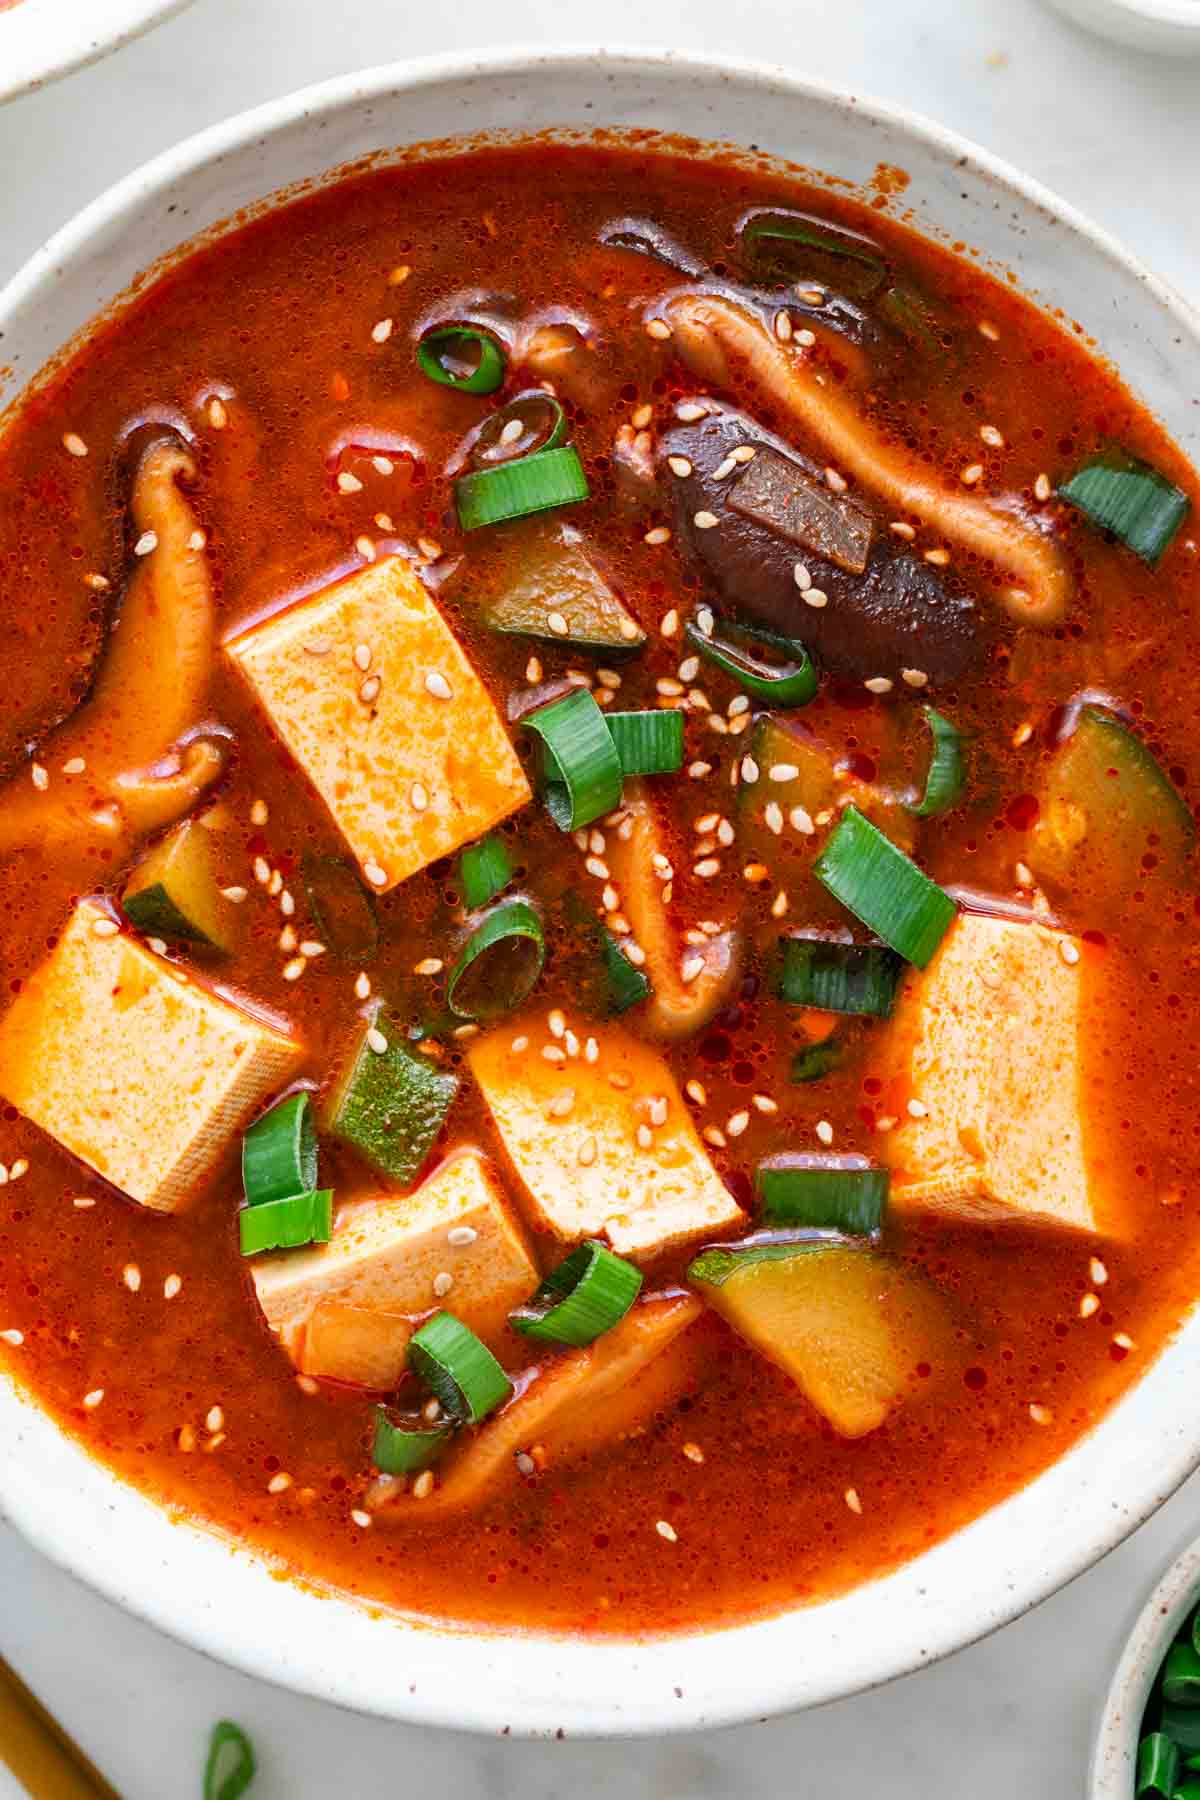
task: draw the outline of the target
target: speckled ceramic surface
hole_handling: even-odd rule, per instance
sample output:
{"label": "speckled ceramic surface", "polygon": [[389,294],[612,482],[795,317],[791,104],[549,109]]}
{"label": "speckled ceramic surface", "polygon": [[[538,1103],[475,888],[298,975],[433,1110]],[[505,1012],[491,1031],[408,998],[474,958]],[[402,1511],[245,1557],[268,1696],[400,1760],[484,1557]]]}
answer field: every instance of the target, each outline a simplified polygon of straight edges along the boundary
{"label": "speckled ceramic surface", "polygon": [[192,0],[14,0],[0,6],[0,103],[55,80],[102,57],[189,5]]}
{"label": "speckled ceramic surface", "polygon": [[[1193,1321],[1118,1409],[1065,1459],[1016,1497],[902,1570],[835,1602],[738,1629],[641,1644],[469,1635],[417,1627],[275,1580],[259,1561],[169,1518],[110,1478],[11,1388],[0,1383],[0,1507],[39,1547],[114,1598],[198,1647],[299,1690],[399,1719],[536,1734],[651,1733],[757,1717],[851,1693],[920,1666],[1011,1619],[1096,1559],[1149,1513],[1200,1460],[1200,1424],[1193,1422],[1200,1321]],[[1200,447],[1200,326],[1186,307],[1053,198],[961,141],[903,115],[762,69],[658,55],[580,52],[439,61],[344,79],[210,131],[122,184],[43,250],[0,298],[0,407],[141,268],[242,205],[371,150],[469,132],[628,124],[747,144],[867,184],[881,163],[902,167],[912,179],[903,199],[919,229],[972,244],[1043,299],[1081,321],[1193,456]]]}
{"label": "speckled ceramic surface", "polygon": [[1200,1600],[1200,1541],[1191,1541],[1164,1573],[1147,1600],[1142,1603],[1104,1699],[1089,1780],[1088,1800],[1130,1800],[1133,1790],[1141,1719],[1153,1681],[1177,1629]]}

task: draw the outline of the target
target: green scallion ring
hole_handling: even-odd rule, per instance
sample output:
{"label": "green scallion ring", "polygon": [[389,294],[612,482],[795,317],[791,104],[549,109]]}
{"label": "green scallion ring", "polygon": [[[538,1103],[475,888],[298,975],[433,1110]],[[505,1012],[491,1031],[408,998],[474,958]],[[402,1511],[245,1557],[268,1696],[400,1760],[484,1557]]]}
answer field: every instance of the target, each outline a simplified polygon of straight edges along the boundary
{"label": "green scallion ring", "polygon": [[871,1237],[880,1232],[890,1179],[888,1170],[870,1165],[865,1157],[786,1153],[760,1161],[755,1174],[755,1188],[760,1200],[763,1220],[766,1225],[834,1230],[852,1236]]}
{"label": "green scallion ring", "polygon": [[430,1390],[447,1414],[461,1423],[476,1424],[509,1398],[513,1387],[502,1367],[474,1333],[451,1313],[442,1311],[426,1322],[410,1340],[408,1352],[409,1368]]}
{"label": "green scallion ring", "polygon": [[203,1780],[203,1800],[238,1800],[248,1791],[256,1772],[256,1760],[251,1743],[246,1733],[232,1721],[222,1720],[215,1725],[211,1733]]}
{"label": "green scallion ring", "polygon": [[[487,419],[477,431],[469,453],[470,468],[474,470],[496,467],[540,451],[554,449],[566,442],[568,427],[563,408],[553,395],[542,389],[534,389],[515,396]],[[504,435],[515,422],[522,428],[519,434]]]}
{"label": "green scallion ring", "polygon": [[442,1452],[456,1428],[454,1419],[433,1425],[426,1424],[419,1414],[408,1416],[404,1423],[395,1422],[385,1407],[376,1407],[373,1447],[373,1462],[382,1474],[401,1476],[419,1472],[430,1466]]}
{"label": "green scallion ring", "polygon": [[643,971],[632,963],[622,949],[619,941],[607,927],[600,926],[600,954],[607,985],[608,1009],[613,1015],[619,1015],[648,997],[652,992],[652,984]]}
{"label": "green scallion ring", "polygon": [[926,705],[924,713],[933,738],[933,749],[922,801],[909,809],[915,816],[926,817],[938,816],[951,810],[961,798],[966,779],[966,766],[963,736],[951,722],[933,708]]}
{"label": "green scallion ring", "polygon": [[242,1174],[245,1200],[251,1207],[309,1193],[316,1189],[318,1172],[317,1142],[310,1094],[303,1090],[279,1102],[247,1129],[242,1143]]}
{"label": "green scallion ring", "polygon": [[672,773],[682,768],[684,755],[684,721],[682,712],[676,708],[651,711],[605,712],[604,718],[617,749],[624,775],[633,776]]}
{"label": "green scallion ring", "polygon": [[302,862],[302,880],[319,936],[332,954],[360,963],[374,957],[379,939],[378,913],[374,896],[364,887],[353,867],[343,857],[315,857],[306,855]]}
{"label": "green scallion ring", "polygon": [[464,849],[460,857],[459,876],[465,907],[473,912],[497,896],[513,880],[514,866],[503,839],[493,833]]}
{"label": "green scallion ring", "polygon": [[249,1256],[272,1250],[296,1248],[315,1243],[328,1243],[332,1233],[332,1189],[297,1194],[243,1208],[238,1214],[241,1254]]}
{"label": "green scallion ring", "polygon": [[541,974],[546,955],[543,929],[539,915],[527,902],[515,899],[503,902],[484,917],[467,942],[449,976],[446,993],[447,1005],[459,1018],[491,1019],[512,1010],[528,997]]}
{"label": "green scallion ring", "polygon": [[620,804],[623,774],[620,757],[602,711],[588,689],[576,688],[569,694],[526,715],[521,724],[541,740],[546,804],[552,818],[563,832],[584,828]]}
{"label": "green scallion ring", "polygon": [[685,623],[685,635],[700,655],[737,681],[744,691],[775,706],[796,707],[808,704],[817,694],[819,683],[816,669],[804,645],[799,640],[779,640],[787,649],[790,661],[777,665],[762,661],[723,638],[705,634],[692,620]]}
{"label": "green scallion ring", "polygon": [[417,345],[417,359],[422,372],[435,383],[466,393],[485,395],[496,391],[503,383],[505,376],[505,357],[500,347],[492,336],[477,327],[450,325],[435,328],[425,334]]}
{"label": "green scallion ring", "polygon": [[1151,567],[1158,565],[1191,509],[1188,496],[1151,466],[1121,450],[1112,450],[1084,465],[1058,489],[1059,496],[1085,515],[1093,524],[1112,533]]}
{"label": "green scallion ring", "polygon": [[581,1347],[587,1345],[621,1321],[638,1296],[643,1283],[642,1272],[597,1241],[587,1240],[576,1248],[543,1281],[530,1300],[509,1314],[509,1323],[522,1334],[540,1340]]}
{"label": "green scallion ring", "polygon": [[588,499],[591,490],[575,447],[568,445],[538,451],[506,464],[474,471],[457,479],[454,490],[460,525],[467,532]]}
{"label": "green scallion ring", "polygon": [[902,959],[886,945],[861,945],[803,932],[781,940],[780,996],[786,1003],[849,1015],[890,1017],[903,967]]}
{"label": "green scallion ring", "polygon": [[854,806],[848,806],[812,869],[817,878],[850,911],[907,961],[925,968],[957,915],[956,903]]}

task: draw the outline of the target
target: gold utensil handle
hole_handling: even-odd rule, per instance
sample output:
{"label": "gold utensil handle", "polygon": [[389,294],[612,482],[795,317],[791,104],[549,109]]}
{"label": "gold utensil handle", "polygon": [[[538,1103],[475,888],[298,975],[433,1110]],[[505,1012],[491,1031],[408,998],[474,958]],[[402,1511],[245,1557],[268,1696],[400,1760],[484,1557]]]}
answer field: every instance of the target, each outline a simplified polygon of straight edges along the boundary
{"label": "gold utensil handle", "polygon": [[7,1766],[35,1800],[122,1800],[9,1666],[0,1657],[0,1761]]}

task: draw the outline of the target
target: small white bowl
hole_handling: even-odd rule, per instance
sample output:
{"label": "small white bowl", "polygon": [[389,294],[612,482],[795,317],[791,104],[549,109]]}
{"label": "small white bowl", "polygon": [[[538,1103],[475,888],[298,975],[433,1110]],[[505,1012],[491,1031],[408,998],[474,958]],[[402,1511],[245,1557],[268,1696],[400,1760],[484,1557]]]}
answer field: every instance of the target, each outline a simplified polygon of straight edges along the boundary
{"label": "small white bowl", "polygon": [[0,102],[45,85],[108,54],[190,4],[192,0],[86,0],[86,5],[66,0],[21,0],[14,6],[0,8]]}
{"label": "small white bowl", "polygon": [[1105,1697],[1089,1777],[1088,1800],[1131,1800],[1142,1717],[1156,1674],[1181,1623],[1200,1600],[1200,1540],[1195,1540],[1171,1563],[1139,1611]]}
{"label": "small white bowl", "polygon": [[1161,53],[1186,52],[1200,53],[1200,0],[1049,0],[1055,9],[1082,26],[1119,44],[1138,49]]}

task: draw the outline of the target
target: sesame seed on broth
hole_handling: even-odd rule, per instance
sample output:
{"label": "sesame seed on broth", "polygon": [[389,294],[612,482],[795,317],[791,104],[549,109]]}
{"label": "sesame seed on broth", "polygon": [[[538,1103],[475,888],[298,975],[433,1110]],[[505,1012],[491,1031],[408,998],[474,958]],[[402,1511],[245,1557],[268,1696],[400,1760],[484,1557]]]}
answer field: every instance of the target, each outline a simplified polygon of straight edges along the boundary
{"label": "sesame seed on broth", "polygon": [[[573,1464],[539,1442],[513,1446],[514,1485],[466,1514],[441,1509],[436,1468],[380,1511],[371,1456],[373,1396],[298,1372],[266,1329],[238,1246],[239,1142],[234,1140],[185,1211],[148,1216],[7,1106],[0,1115],[0,1356],[92,1451],[138,1485],[275,1552],[300,1572],[433,1617],[602,1631],[671,1630],[833,1594],[920,1551],[1044,1469],[1135,1380],[1198,1289],[1196,1085],[1187,1048],[1200,1024],[1192,917],[1138,889],[1123,927],[1097,921],[1087,887],[1037,887],[1037,794],[1075,694],[1111,694],[1186,795],[1200,782],[1200,697],[1180,680],[1180,633],[1196,630],[1200,588],[1188,525],[1156,574],[1068,512],[1057,486],[1102,441],[1117,440],[1193,491],[1178,455],[1076,335],[877,212],[727,165],[562,147],[489,153],[378,172],[259,221],[172,271],[86,345],[0,443],[0,659],[0,733],[21,805],[57,806],[94,773],[41,741],[85,696],[116,591],[163,566],[165,531],[131,534],[120,566],[108,469],[131,421],[180,411],[197,437],[195,555],[212,559],[219,640],[398,552],[413,559],[533,775],[522,709],[583,686],[616,711],[679,711],[685,724],[682,770],[646,781],[659,841],[636,866],[632,799],[570,841],[536,797],[498,827],[515,869],[512,891],[541,910],[548,958],[526,1015],[495,1026],[512,1061],[533,1067],[572,1187],[598,1180],[609,1154],[587,1097],[594,1083],[624,1108],[626,1155],[653,1157],[685,1118],[735,1199],[748,1208],[758,1160],[780,1150],[872,1156],[901,1134],[940,1128],[937,1101],[884,1069],[879,1021],[785,1005],[776,990],[781,933],[843,930],[851,920],[811,871],[848,805],[877,790],[896,814],[922,794],[931,749],[923,705],[943,711],[972,744],[964,801],[905,839],[932,880],[1064,925],[1056,969],[1087,992],[1085,1145],[1129,1196],[1121,1238],[888,1214],[883,1249],[940,1296],[954,1345],[912,1370],[905,1399],[871,1436],[840,1438],[786,1377],[708,1309],[689,1330],[686,1374],[639,1434]],[[873,236],[910,290],[929,296],[951,356],[936,362],[838,287],[821,258],[767,287],[729,289],[762,322],[769,349],[863,394],[877,436],[940,474],[957,505],[1005,502],[1066,545],[1083,605],[1046,632],[1015,625],[952,532],[869,490],[839,451],[798,440],[824,507],[872,508],[876,550],[952,593],[976,593],[990,623],[981,656],[947,687],[917,651],[834,681],[786,719],[801,748],[762,755],[757,700],[701,651],[726,628],[721,592],[700,572],[696,543],[718,560],[742,526],[729,498],[766,458],[742,441],[707,465],[719,484],[687,502],[701,452],[654,460],[669,430],[706,431],[717,403],[682,360],[675,268],[598,241],[606,222],[642,212],[728,282],[744,280],[736,221],[762,205],[814,211]],[[235,743],[204,840],[239,931],[223,962],[158,939],[171,966],[288,1020],[305,1047],[299,1081],[326,1090],[354,1031],[382,1068],[397,1038],[372,1012],[379,995],[402,1027],[441,1018],[467,931],[456,857],[443,857],[398,883],[388,853],[347,843],[224,657],[214,663],[207,707]],[[448,478],[495,407],[546,384],[555,392],[592,487],[588,503],[496,531],[459,531]],[[582,999],[595,975],[587,922],[603,917],[634,970],[661,971],[643,886],[670,934],[670,986],[704,1023],[654,1040],[680,1093],[633,1087]],[[450,317],[469,289],[502,340],[525,323],[589,321],[585,349],[510,374],[498,397],[463,394],[425,379],[412,352],[417,322]],[[479,607],[518,547],[581,543],[627,614],[601,649],[576,642],[576,613],[556,589],[537,637],[489,632]],[[14,993],[57,940],[75,895],[119,895],[129,866],[99,838],[79,869],[34,855],[0,861],[0,955]],[[359,730],[395,703],[398,678],[377,635],[335,638],[323,623],[296,649],[304,680],[341,682]],[[457,1020],[419,1044],[430,1069],[463,1077],[438,1146],[480,1145],[512,1195],[521,1192],[469,1069],[489,1027]],[[854,602],[845,571],[813,544],[788,542],[783,567],[793,636],[822,627]],[[331,857],[356,867],[376,909],[378,950],[345,954],[312,902],[310,870]],[[466,679],[429,641],[405,691],[431,732],[456,717]],[[475,1224],[439,1230],[424,1291],[453,1310]],[[396,789],[408,831],[432,831],[459,796],[424,770]],[[322,1134],[321,1183],[347,1202],[385,1186],[351,1150]],[[700,1238],[648,1265],[647,1292],[681,1279]],[[737,927],[743,962],[714,1003],[711,959]],[[830,792],[814,799],[803,781],[811,739],[832,757]],[[829,1042],[837,1058],[819,1080],[792,1082],[792,1061]],[[749,391],[724,395],[787,438],[786,423]],[[503,1331],[493,1347],[513,1371],[537,1359]],[[651,471],[616,454],[632,420]],[[99,950],[118,950],[116,907],[96,932]],[[649,1039],[648,1008],[632,1008],[621,1026]],[[562,1250],[531,1230],[543,1272]],[[1121,950],[1136,937],[1137,994]]]}

